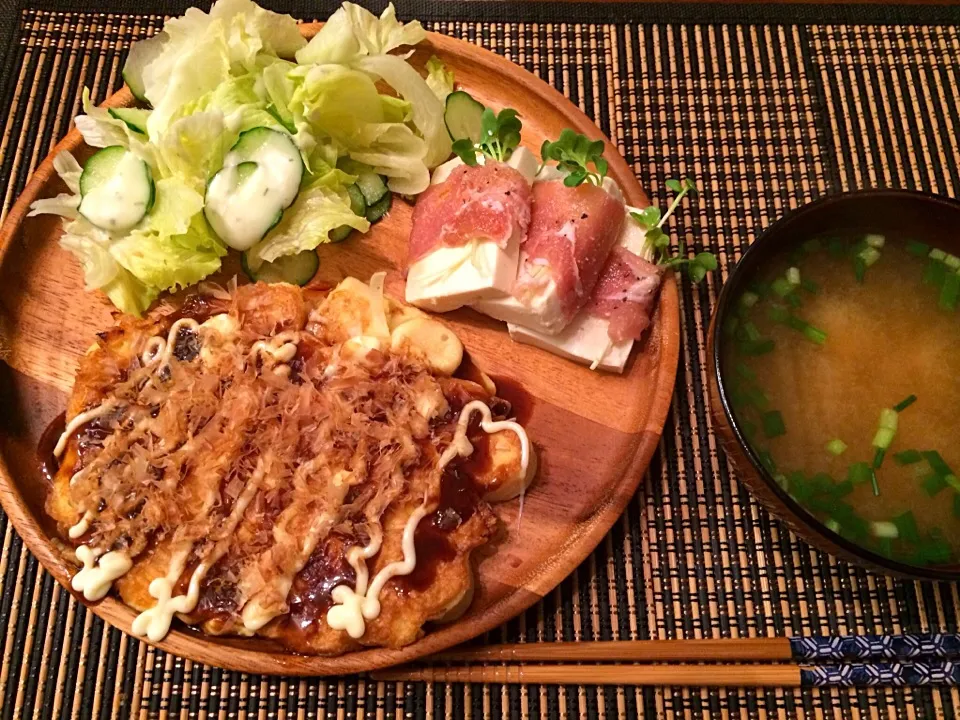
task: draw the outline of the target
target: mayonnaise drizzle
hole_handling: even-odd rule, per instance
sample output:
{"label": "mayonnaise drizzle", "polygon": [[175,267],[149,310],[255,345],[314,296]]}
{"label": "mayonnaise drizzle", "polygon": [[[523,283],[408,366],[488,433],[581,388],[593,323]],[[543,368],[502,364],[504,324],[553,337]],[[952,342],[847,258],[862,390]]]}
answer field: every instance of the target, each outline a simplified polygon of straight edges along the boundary
{"label": "mayonnaise drizzle", "polygon": [[75,591],[82,593],[85,598],[90,601],[101,600],[108,592],[113,582],[131,569],[133,563],[127,554],[119,551],[111,551],[101,556],[102,551],[93,549],[85,545],[81,545],[76,550],[76,556],[83,564],[83,568],[72,578],[71,585]]}
{"label": "mayonnaise drizzle", "polygon": [[173,323],[169,331],[162,351],[158,353],[159,363],[161,366],[169,363],[172,354],[175,347],[176,339],[181,329],[186,328],[192,330],[196,330],[200,325],[197,321],[191,318],[182,318]]}
{"label": "mayonnaise drizzle", "polygon": [[[327,622],[331,628],[345,631],[355,640],[365,635],[366,621],[377,619],[381,610],[379,596],[386,583],[395,577],[409,575],[416,567],[415,533],[420,522],[427,514],[427,498],[411,514],[404,527],[401,544],[402,560],[390,563],[381,569],[367,587],[368,570],[365,562],[378,553],[382,542],[382,533],[374,533],[365,547],[354,546],[347,552],[348,561],[356,572],[356,586],[339,585],[330,593],[335,604],[327,611]],[[514,421],[493,421],[489,407],[483,401],[475,400],[463,406],[453,440],[440,457],[438,467],[440,472],[457,457],[468,457],[474,449],[467,436],[471,417],[476,411],[482,415],[480,429],[489,434],[505,430],[516,433],[521,444],[521,473],[525,477],[530,465],[530,444],[525,429]]]}
{"label": "mayonnaise drizzle", "polygon": [[70,436],[78,429],[85,424],[105,414],[113,409],[117,404],[115,400],[110,399],[95,407],[78,414],[68,423],[53,450],[54,457],[59,457],[64,451]]}
{"label": "mayonnaise drizzle", "polygon": [[77,539],[87,532],[94,517],[93,512],[87,511],[77,523],[69,528],[68,535],[70,539]]}
{"label": "mayonnaise drizzle", "polygon": [[157,642],[167,635],[175,613],[192,613],[199,600],[200,584],[211,567],[216,564],[229,547],[235,530],[246,510],[259,488],[265,473],[265,464],[261,459],[242,492],[235,502],[222,533],[224,539],[220,540],[193,572],[185,595],[172,596],[172,592],[182,572],[193,545],[177,553],[172,557],[167,576],[153,580],[148,588],[150,595],[157,600],[153,607],[143,612],[134,620],[131,629],[135,635],[147,637],[151,642]]}

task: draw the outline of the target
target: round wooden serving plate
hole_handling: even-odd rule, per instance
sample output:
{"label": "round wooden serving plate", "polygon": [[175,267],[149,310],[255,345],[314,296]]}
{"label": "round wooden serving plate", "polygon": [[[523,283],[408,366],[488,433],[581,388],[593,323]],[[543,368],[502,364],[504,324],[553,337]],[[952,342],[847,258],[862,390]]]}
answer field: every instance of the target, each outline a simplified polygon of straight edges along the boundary
{"label": "round wooden serving plate", "polygon": [[[267,640],[208,637],[179,625],[157,646],[198,662],[249,672],[316,675],[358,672],[409,661],[462,643],[509,620],[553,589],[595,548],[634,495],[658,442],[669,409],[678,358],[679,326],[677,287],[668,273],[651,331],[636,347],[624,376],[596,373],[538,349],[511,342],[503,325],[466,309],[443,316],[457,332],[475,363],[495,378],[508,399],[522,388],[527,407],[519,408],[541,458],[540,475],[526,495],[521,520],[517,501],[495,506],[505,530],[493,553],[477,563],[477,595],[467,614],[451,625],[432,628],[419,642],[401,649],[371,649],[334,658],[297,656]],[[31,201],[65,191],[52,166],[53,153],[40,166],[0,230],[0,366],[0,502],[27,546],[65,588],[74,571],[51,542],[53,531],[42,510],[47,483],[40,471],[36,449],[43,430],[65,407],[78,359],[100,331],[112,325],[111,307],[101,294],[85,292],[79,263],[58,245],[60,219],[52,216],[25,219]],[[454,70],[457,83],[486,105],[517,108],[524,125],[524,144],[537,153],[542,142],[568,126],[591,137],[603,137],[597,127],[560,93],[507,60],[471,44],[432,33],[413,58],[420,67],[434,53]],[[411,206],[398,201],[385,221],[375,226],[368,235],[320,248],[320,279],[336,281],[349,274],[365,279],[376,270],[389,270],[387,292],[403,298],[402,270],[411,218]],[[610,172],[632,205],[645,206],[648,200],[614,145],[607,144]],[[136,613],[110,596],[88,607],[103,619],[128,633]],[[55,148],[85,154],[81,138],[75,129]],[[113,106],[132,104],[126,87],[106,102]],[[224,276],[239,272],[232,255]],[[303,33],[313,35],[319,26],[306,25]]]}

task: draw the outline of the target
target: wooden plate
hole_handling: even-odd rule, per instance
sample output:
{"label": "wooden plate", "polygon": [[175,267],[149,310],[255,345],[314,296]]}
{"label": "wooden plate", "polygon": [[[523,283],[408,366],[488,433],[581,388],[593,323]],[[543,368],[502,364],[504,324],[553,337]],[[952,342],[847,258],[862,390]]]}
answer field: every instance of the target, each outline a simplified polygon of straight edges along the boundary
{"label": "wooden plate", "polygon": [[[520,387],[529,399],[525,421],[542,459],[540,476],[525,498],[521,522],[517,500],[495,507],[507,530],[495,553],[479,562],[477,593],[469,612],[454,624],[432,629],[421,641],[400,650],[373,649],[333,658],[297,656],[267,640],[206,637],[181,626],[156,645],[162,649],[200,662],[248,672],[317,675],[364,671],[411,660],[470,639],[497,626],[529,607],[562,581],[596,547],[634,494],[656,447],[669,408],[678,357],[679,320],[675,279],[667,275],[651,332],[634,352],[624,376],[597,373],[537,349],[510,342],[504,325],[467,310],[446,315],[476,363],[494,377],[508,398]],[[112,324],[109,303],[98,294],[85,292],[79,263],[58,245],[60,219],[52,216],[24,219],[32,200],[65,191],[52,168],[52,155],[61,150],[84,152],[79,134],[74,129],[40,166],[0,230],[0,358],[0,484],[0,500],[18,533],[47,570],[66,588],[73,573],[50,541],[52,529],[42,510],[47,483],[40,471],[36,450],[42,430],[64,409],[78,359],[99,332]],[[434,53],[455,71],[457,83],[486,105],[516,107],[524,122],[524,143],[538,154],[541,143],[567,126],[593,137],[602,137],[597,127],[561,94],[507,60],[468,43],[432,33],[413,59],[420,66]],[[365,279],[376,270],[389,270],[387,291],[403,297],[402,269],[412,208],[397,201],[388,218],[363,238],[321,248],[321,278],[337,280],[348,274]],[[609,174],[617,180],[631,205],[646,206],[647,198],[614,146],[608,144]],[[113,598],[86,604],[101,618],[127,632],[136,613]],[[113,107],[132,103],[126,87],[106,102]],[[235,259],[224,269],[229,276],[237,271]],[[303,26],[308,37],[319,27]]]}

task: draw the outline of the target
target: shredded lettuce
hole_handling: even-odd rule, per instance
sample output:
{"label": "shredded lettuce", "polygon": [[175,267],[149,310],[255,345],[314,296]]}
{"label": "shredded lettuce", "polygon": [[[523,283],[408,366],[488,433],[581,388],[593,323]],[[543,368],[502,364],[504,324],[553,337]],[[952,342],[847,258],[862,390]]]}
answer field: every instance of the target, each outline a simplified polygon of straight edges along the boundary
{"label": "shredded lettuce", "polygon": [[54,166],[69,191],[34,203],[30,214],[58,214],[65,218],[61,244],[80,261],[88,289],[100,288],[123,312],[143,313],[162,291],[188,286],[217,271],[226,250],[203,216],[205,188],[242,132],[258,126],[291,133],[307,168],[297,200],[283,212],[281,221],[247,254],[250,267],[329,242],[329,231],[345,225],[365,232],[371,223],[351,211],[347,188],[356,181],[357,164],[385,176],[391,191],[413,196],[428,187],[430,169],[448,159],[452,147],[443,121],[444,101],[453,86],[453,76],[436,57],[428,62],[426,79],[406,61],[415,46],[427,37],[420,22],[400,23],[392,3],[378,16],[353,3],[344,3],[308,44],[302,37],[295,19],[260,8],[251,0],[218,0],[207,13],[195,8],[166,22],[162,32],[134,47],[124,68],[124,78],[151,107],[143,113],[147,134],[137,132],[83,95],[83,111],[75,124],[90,147],[123,146],[147,162],[155,183],[155,205],[136,227],[122,235],[101,230],[79,215],[81,165],[67,152],[56,157]]}
{"label": "shredded lettuce", "polygon": [[345,225],[365,233],[370,225],[368,221],[352,212],[346,192],[335,187],[338,183],[337,179],[324,177],[302,191],[290,209],[285,211],[280,222],[263,240],[248,251],[247,261],[252,270],[256,270],[264,262],[270,262],[282,256],[316,248],[320,244],[329,242],[328,234],[333,229]]}
{"label": "shredded lettuce", "polygon": [[426,62],[426,69],[428,73],[426,80],[427,84],[441,102],[445,102],[448,95],[453,91],[454,85],[454,75],[453,71],[448,71],[442,61],[434,55]]}

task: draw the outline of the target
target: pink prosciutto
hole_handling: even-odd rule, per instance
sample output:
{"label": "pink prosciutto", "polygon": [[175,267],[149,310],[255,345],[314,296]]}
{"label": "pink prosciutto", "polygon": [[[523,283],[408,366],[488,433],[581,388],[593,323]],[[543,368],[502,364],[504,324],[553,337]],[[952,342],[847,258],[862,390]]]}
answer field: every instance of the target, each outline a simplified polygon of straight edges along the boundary
{"label": "pink prosciutto", "polygon": [[622,247],[618,247],[613,250],[584,312],[609,320],[608,335],[613,342],[621,342],[629,339],[638,340],[649,325],[661,279],[660,268]]}
{"label": "pink prosciutto", "polygon": [[476,239],[485,239],[495,242],[504,249],[516,233],[521,241],[525,237],[530,220],[531,189],[525,178],[516,170],[501,163],[490,161],[483,165],[457,167],[444,182],[431,186],[421,194],[414,209],[409,248],[409,263],[414,262],[441,246],[457,247]]}
{"label": "pink prosciutto", "polygon": [[525,293],[535,291],[544,267],[555,283],[564,325],[568,324],[589,298],[612,248],[616,243],[625,217],[623,203],[596,185],[585,183],[575,187],[566,187],[561,180],[534,183],[531,219],[527,239],[523,247],[522,262],[514,294],[522,300]]}

